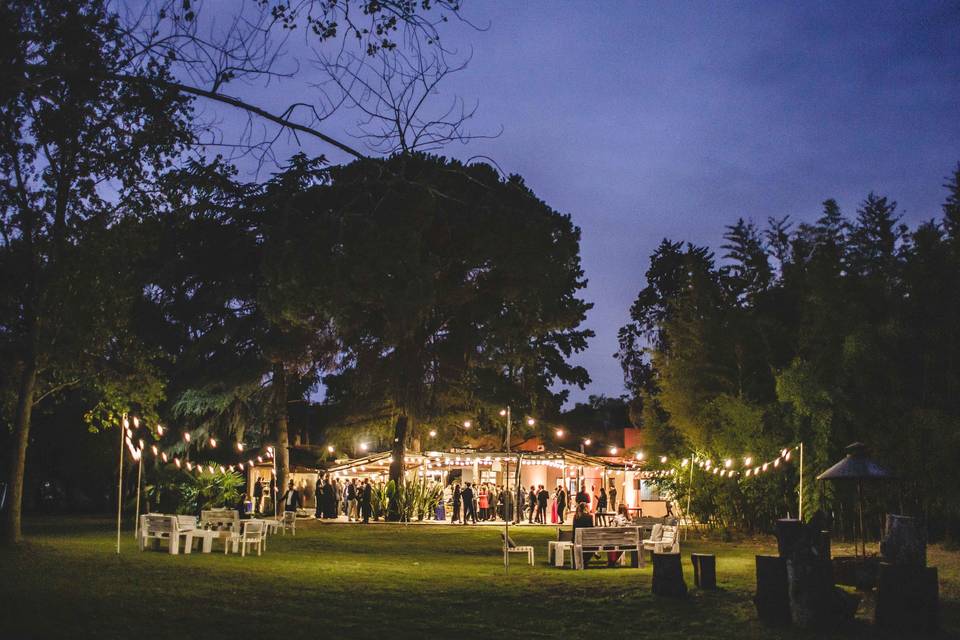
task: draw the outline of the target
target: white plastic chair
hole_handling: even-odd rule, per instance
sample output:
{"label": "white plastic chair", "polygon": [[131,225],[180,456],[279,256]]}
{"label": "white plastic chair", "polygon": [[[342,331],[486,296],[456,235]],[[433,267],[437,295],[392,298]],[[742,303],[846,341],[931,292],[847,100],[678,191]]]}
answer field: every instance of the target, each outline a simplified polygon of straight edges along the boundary
{"label": "white plastic chair", "polygon": [[248,546],[256,546],[258,556],[262,555],[265,528],[263,524],[259,522],[247,522],[242,523],[242,532],[233,536],[229,541],[232,542],[234,553],[239,545],[241,554],[244,557]]}

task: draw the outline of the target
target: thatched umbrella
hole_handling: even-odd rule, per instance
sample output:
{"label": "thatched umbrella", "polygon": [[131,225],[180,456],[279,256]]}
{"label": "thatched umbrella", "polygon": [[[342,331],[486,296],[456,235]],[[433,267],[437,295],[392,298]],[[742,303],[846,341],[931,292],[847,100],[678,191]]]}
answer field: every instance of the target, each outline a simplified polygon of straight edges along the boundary
{"label": "thatched umbrella", "polygon": [[841,460],[816,477],[818,481],[857,481],[859,528],[862,552],[865,556],[865,537],[863,523],[863,480],[891,480],[896,477],[881,465],[866,455],[866,447],[863,443],[857,442],[846,446],[847,455]]}

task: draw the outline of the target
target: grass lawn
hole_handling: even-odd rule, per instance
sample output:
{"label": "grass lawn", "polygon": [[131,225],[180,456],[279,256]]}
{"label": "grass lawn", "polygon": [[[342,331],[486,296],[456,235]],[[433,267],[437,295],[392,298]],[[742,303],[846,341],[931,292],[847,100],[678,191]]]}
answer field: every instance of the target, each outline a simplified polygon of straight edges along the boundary
{"label": "grass lawn", "polygon": [[[546,542],[555,535],[553,527],[525,527],[513,530],[516,543],[535,545],[538,566],[530,568],[515,554],[509,575],[503,574],[498,529],[487,527],[298,524],[297,537],[271,536],[265,556],[244,558],[220,553],[172,556],[164,552],[138,552],[131,532],[123,532],[123,554],[114,554],[115,537],[105,519],[28,519],[26,543],[15,549],[0,550],[0,638],[295,638],[502,637],[519,638],[552,637],[739,638],[821,638],[827,636],[769,629],[758,623],[751,599],[754,587],[754,554],[771,552],[773,541],[745,543],[690,542],[682,546],[690,597],[680,601],[655,597],[650,593],[651,567],[571,571],[546,567]],[[940,567],[942,618],[946,638],[960,635],[960,555],[932,548],[929,563]],[[689,553],[697,551],[717,554],[719,591],[703,592],[693,589]],[[835,637],[882,638],[867,621],[869,613],[862,603],[857,624]]]}

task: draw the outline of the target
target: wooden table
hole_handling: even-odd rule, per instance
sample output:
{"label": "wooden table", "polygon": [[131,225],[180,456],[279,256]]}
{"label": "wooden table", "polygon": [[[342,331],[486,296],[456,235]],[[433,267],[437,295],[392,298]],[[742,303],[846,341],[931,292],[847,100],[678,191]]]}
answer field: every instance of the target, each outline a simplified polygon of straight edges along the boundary
{"label": "wooden table", "polygon": [[567,549],[571,550],[572,554],[573,542],[571,541],[560,541],[552,540],[548,542],[548,564],[553,564],[557,567],[561,567],[565,566],[564,558],[564,554]]}
{"label": "wooden table", "polygon": [[193,529],[185,532],[186,542],[184,554],[191,554],[194,539],[198,538],[202,540],[201,553],[210,553],[212,550],[212,544],[214,539],[227,539],[230,535],[230,531],[223,531],[203,529]]}

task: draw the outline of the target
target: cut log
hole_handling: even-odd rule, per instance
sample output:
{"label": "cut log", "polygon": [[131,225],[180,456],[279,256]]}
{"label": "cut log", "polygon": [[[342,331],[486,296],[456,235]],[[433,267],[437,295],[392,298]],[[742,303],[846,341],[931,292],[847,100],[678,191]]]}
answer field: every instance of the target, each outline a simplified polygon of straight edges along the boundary
{"label": "cut log", "polygon": [[788,626],[791,621],[790,605],[788,591],[786,562],[783,558],[774,556],[758,556],[756,558],[756,593],[754,597],[754,601],[760,620],[766,624],[774,626]]}
{"label": "cut log", "polygon": [[701,589],[716,589],[716,559],[714,555],[710,554],[699,554],[693,553],[691,557],[694,573],[694,580],[695,586]]}
{"label": "cut log", "polygon": [[891,564],[921,567],[926,567],[926,542],[914,518],[906,516],[891,514],[887,514],[886,521],[886,534],[880,545],[880,550],[884,561]]}
{"label": "cut log", "polygon": [[778,553],[781,558],[786,558],[791,549],[795,547],[803,534],[804,525],[802,521],[795,519],[787,519],[785,518],[776,520],[775,532],[778,542]]}
{"label": "cut log", "polygon": [[684,597],[687,593],[687,586],[683,578],[681,558],[680,554],[665,554],[653,553],[653,571],[652,592],[657,595],[672,597]]}
{"label": "cut log", "polygon": [[875,624],[890,629],[913,633],[921,632],[928,635],[935,634],[939,627],[939,607],[938,572],[936,567],[922,567],[880,563],[877,598],[875,613]]}

